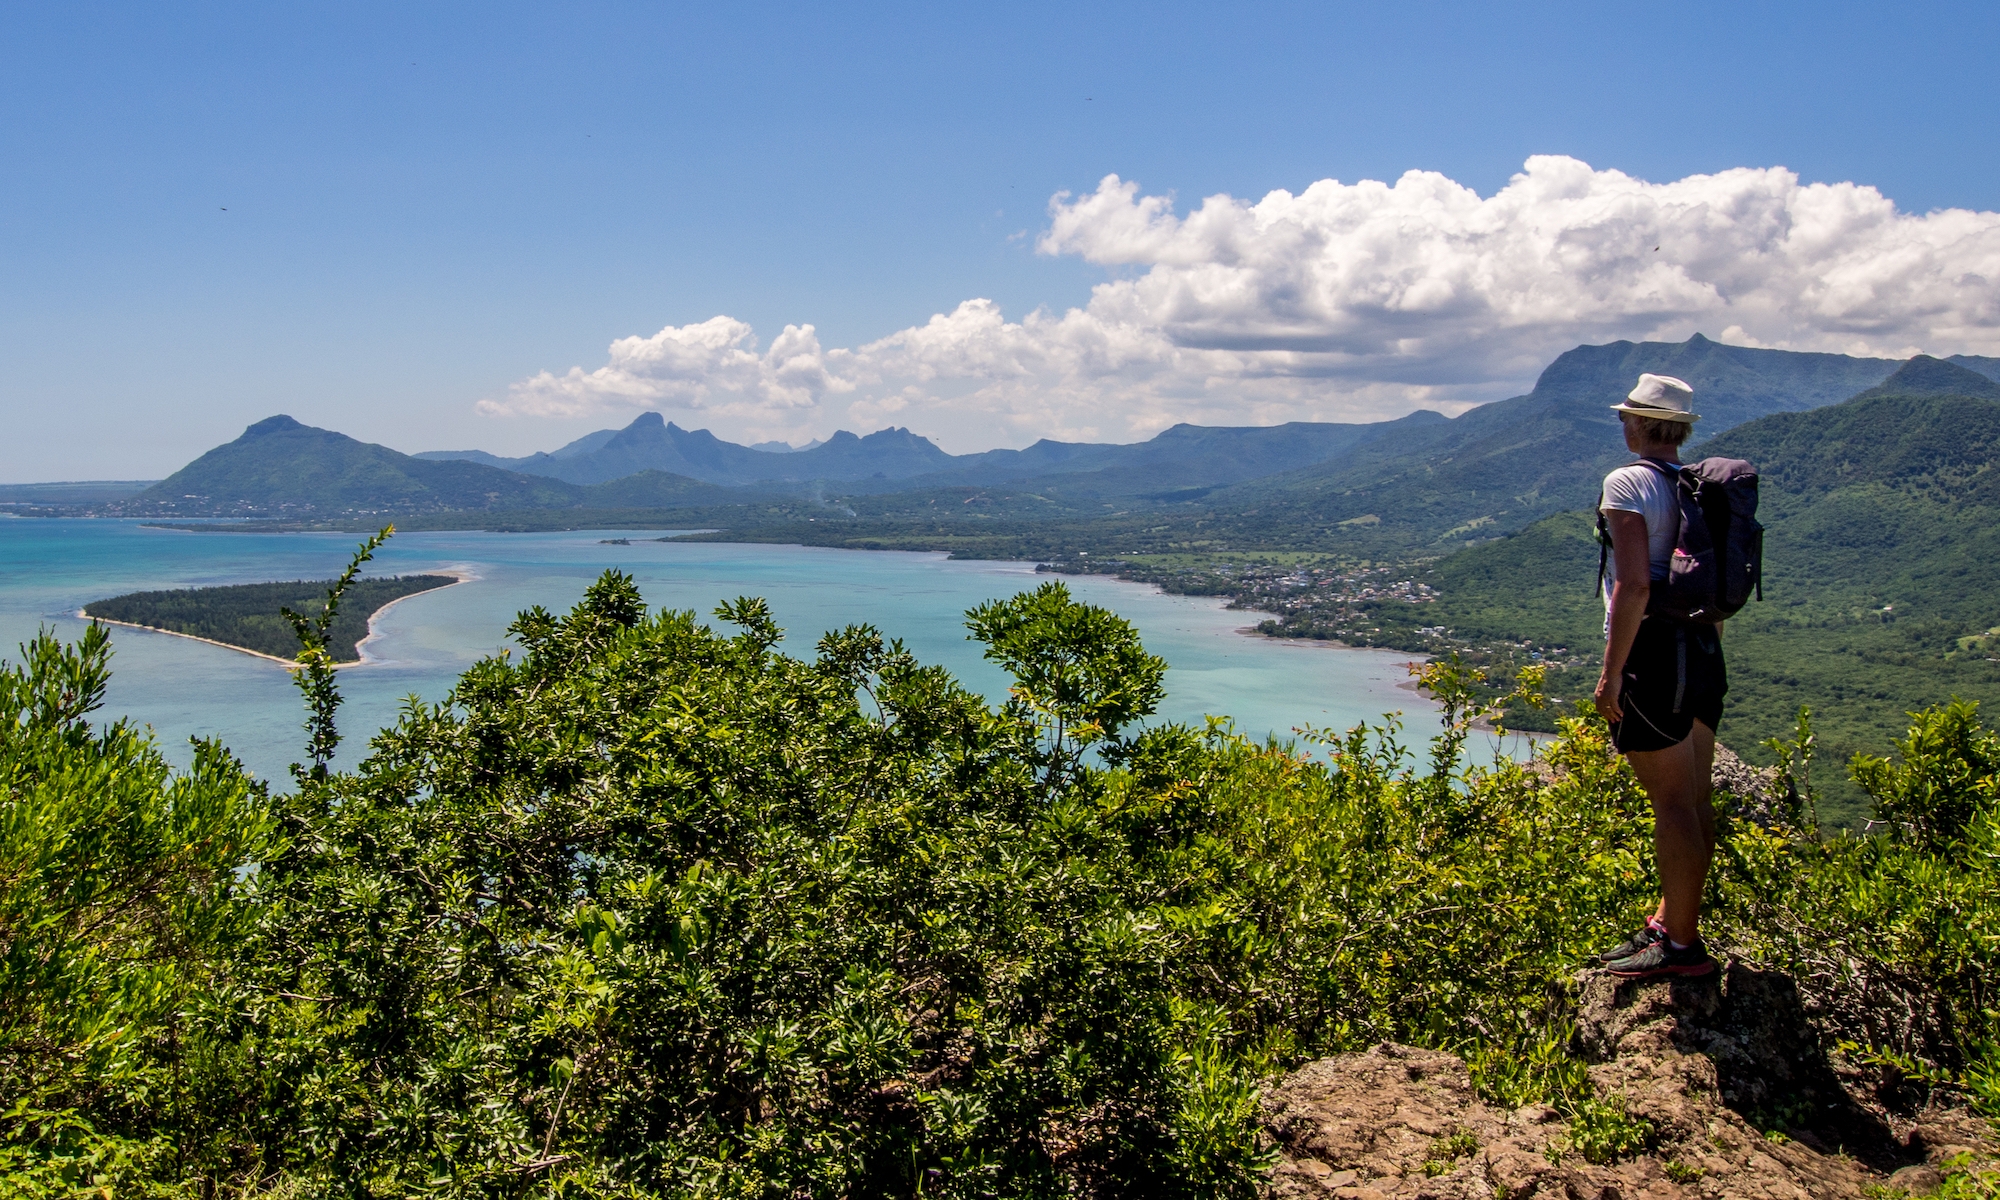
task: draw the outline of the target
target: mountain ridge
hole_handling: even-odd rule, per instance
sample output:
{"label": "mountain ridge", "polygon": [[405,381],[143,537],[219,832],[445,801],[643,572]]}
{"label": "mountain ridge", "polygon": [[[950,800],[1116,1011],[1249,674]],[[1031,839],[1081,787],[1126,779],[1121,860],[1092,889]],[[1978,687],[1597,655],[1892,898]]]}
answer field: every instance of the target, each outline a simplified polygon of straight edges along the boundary
{"label": "mountain ridge", "polygon": [[661,471],[724,486],[899,478],[937,469],[954,458],[933,443],[903,428],[889,427],[864,436],[842,431],[798,449],[765,449],[724,441],[706,429],[687,430],[648,410],[621,429],[595,431],[555,451],[509,459],[477,451],[428,451],[412,456],[430,461],[464,460],[583,485],[602,483],[648,470]]}
{"label": "mountain ridge", "polygon": [[1530,393],[1475,408],[1445,422],[1377,439],[1300,471],[1249,482],[1210,498],[1218,510],[1260,510],[1305,525],[1329,525],[1376,515],[1385,534],[1401,531],[1412,546],[1438,531],[1494,534],[1523,527],[1549,513],[1586,504],[1604,470],[1625,456],[1616,417],[1610,410],[1641,372],[1674,375],[1691,383],[1706,428],[1722,430],[1778,412],[1812,409],[1843,400],[1891,376],[1897,361],[1727,346],[1696,334],[1683,343],[1617,342],[1568,350],[1545,368]]}
{"label": "mountain ridge", "polygon": [[[1484,436],[1483,425],[1535,414],[1540,403],[1593,405],[1604,396],[1621,396],[1641,370],[1687,377],[1706,404],[1712,396],[1723,400],[1722,424],[1731,425],[1771,413],[1834,403],[1886,378],[1899,365],[1895,360],[1729,346],[1696,334],[1683,343],[1620,343],[1572,348],[1545,368],[1532,391],[1449,419],[1422,409],[1397,420],[1409,425],[1392,431],[1390,423],[1293,422],[1278,426],[1196,426],[1180,424],[1138,443],[1066,443],[1043,439],[1028,447],[950,456],[927,439],[895,426],[862,437],[842,430],[820,445],[789,452],[756,449],[724,441],[706,430],[684,430],[655,411],[642,413],[623,429],[598,431],[555,451],[510,460],[475,451],[421,453],[425,459],[461,458],[581,484],[602,482],[650,468],[729,486],[818,482],[851,484],[863,491],[1028,484],[1098,471],[1092,494],[1137,495],[1165,490],[1151,474],[1165,464],[1183,471],[1194,465],[1197,478],[1176,481],[1182,487],[1221,487],[1330,461],[1366,443],[1384,441],[1377,454],[1429,453],[1461,431]],[[1260,451],[1246,444],[1265,438],[1260,469],[1214,467],[1176,449],[1175,442],[1199,438],[1216,444],[1238,438],[1243,456],[1255,461]],[[1593,409],[1588,423],[1610,427],[1615,419]],[[1436,426],[1402,444],[1414,428],[1434,421]],[[1524,406],[1520,414],[1494,405]]]}
{"label": "mountain ridge", "polygon": [[[919,520],[925,529],[1060,517],[1073,523],[1158,512],[1165,521],[1260,531],[1260,541],[1432,553],[1525,526],[1553,511],[1584,504],[1602,471],[1622,454],[1612,405],[1641,370],[1680,375],[1695,386],[1705,433],[1782,413],[1826,406],[1898,378],[1900,388],[2000,394],[2000,384],[1972,367],[1989,366],[2000,376],[2000,360],[1916,357],[1906,362],[1728,346],[1696,334],[1682,343],[1621,342],[1572,348],[1549,364],[1528,393],[1471,409],[1452,419],[1423,409],[1386,422],[1296,422],[1273,426],[1173,426],[1140,443],[1054,442],[954,456],[905,428],[891,427],[863,436],[843,431],[817,445],[785,452],[747,447],[643,413],[622,429],[595,431],[550,452],[514,461],[476,451],[405,454],[276,415],[140,493],[91,508],[108,514],[330,518],[364,514],[531,513],[575,509],[678,510],[705,506],[704,523],[734,528],[751,521],[814,526],[796,535],[825,540],[857,522]],[[787,497],[779,509],[752,510],[761,497]],[[852,502],[821,511],[828,495]]]}

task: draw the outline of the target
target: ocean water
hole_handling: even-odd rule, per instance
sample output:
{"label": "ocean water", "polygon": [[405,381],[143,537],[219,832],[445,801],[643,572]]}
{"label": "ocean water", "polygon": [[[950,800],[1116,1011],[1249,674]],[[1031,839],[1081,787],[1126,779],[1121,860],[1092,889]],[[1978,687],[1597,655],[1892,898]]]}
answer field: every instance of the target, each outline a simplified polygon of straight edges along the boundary
{"label": "ocean water", "polygon": [[[466,666],[510,646],[505,630],[519,611],[536,604],[562,612],[607,568],[629,572],[651,606],[695,611],[706,620],[717,603],[742,595],[763,596],[788,635],[780,650],[808,658],[821,632],[855,623],[870,623],[989,698],[1003,696],[1008,680],[965,635],[964,610],[1041,584],[1030,563],[952,562],[940,554],[830,550],[796,546],[657,543],[658,532],[593,531],[539,534],[417,533],[396,535],[376,556],[369,574],[467,572],[471,581],[402,600],[378,616],[365,665],[340,671],[342,749],[337,765],[350,766],[364,754],[367,735],[392,721],[408,696],[440,701]],[[1402,711],[1412,740],[1432,732],[1432,706],[1408,688],[1407,655],[1282,642],[1241,635],[1257,615],[1102,577],[1063,577],[1077,598],[1110,608],[1134,623],[1148,648],[1169,661],[1168,696],[1157,719],[1199,723],[1210,714],[1230,717],[1243,734],[1287,737],[1301,723],[1340,729]],[[352,534],[200,533],[147,528],[135,522],[0,517],[0,658],[18,659],[16,646],[44,626],[72,639],[84,628],[76,610],[89,602],[129,591],[335,576],[359,540]],[[150,724],[168,757],[185,764],[190,736],[218,736],[261,777],[282,781],[303,744],[301,701],[286,669],[275,662],[179,637],[113,626],[114,674],[103,716]],[[603,544],[624,535],[631,545]]]}

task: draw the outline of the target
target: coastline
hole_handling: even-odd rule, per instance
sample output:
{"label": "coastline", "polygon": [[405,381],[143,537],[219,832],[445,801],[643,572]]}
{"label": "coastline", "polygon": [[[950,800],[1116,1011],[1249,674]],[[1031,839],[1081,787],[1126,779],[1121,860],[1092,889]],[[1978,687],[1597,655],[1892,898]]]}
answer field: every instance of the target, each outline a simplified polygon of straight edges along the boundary
{"label": "coastline", "polygon": [[451,575],[456,582],[441,587],[398,597],[377,609],[368,619],[368,634],[355,646],[359,657],[357,662],[339,665],[346,666],[357,666],[392,661],[372,656],[368,648],[380,635],[376,625],[377,620],[397,605],[408,599],[442,592],[456,586],[475,581],[482,577],[468,568],[460,566],[449,566],[423,573]]}
{"label": "coastline", "polygon": [[[1265,634],[1256,626],[1243,626],[1233,631],[1243,636],[1262,639],[1273,643],[1331,650],[1375,650],[1388,653],[1410,653],[1381,647],[1355,646],[1336,639],[1277,637]],[[1419,654],[1412,657],[1410,661],[1428,661],[1428,656]]]}
{"label": "coastline", "polygon": [[[1354,646],[1334,639],[1287,638],[1265,635],[1255,625],[1234,627],[1233,634],[1256,640],[1259,644],[1388,655],[1405,655],[1404,666],[1428,660],[1427,656],[1384,648]],[[1154,594],[1188,602],[1214,602],[1214,611],[1220,614],[1241,610],[1231,610],[1227,599],[1222,597],[1169,592],[1157,583],[1123,578],[1112,574],[1085,576],[1105,580],[1118,585],[1146,589]],[[1413,682],[1398,682],[1394,686],[1402,690],[1419,690]],[[1060,579],[1069,577],[1059,572],[1039,572]],[[863,551],[875,554],[882,551]]]}
{"label": "coastline", "polygon": [[[1308,653],[1337,651],[1386,662],[1401,670],[1401,677],[1386,672],[1375,681],[1397,693],[1409,695],[1417,703],[1412,707],[1416,713],[1434,714],[1440,710],[1429,694],[1418,686],[1409,669],[1413,664],[1428,661],[1428,656],[1379,647],[1359,647],[1335,640],[1272,637],[1261,633],[1255,626],[1232,625],[1213,631],[1221,638],[1244,637],[1261,646],[1294,647]],[[1195,608],[1203,609],[1224,620],[1238,620],[1245,610],[1232,610],[1226,597],[1174,593],[1151,581],[1128,579],[1106,573],[1085,576],[1121,588],[1135,588]],[[1069,578],[1065,573],[1046,572],[1059,580]],[[1404,704],[1399,700],[1394,707],[1399,714],[1405,711]]]}
{"label": "coastline", "polygon": [[[478,575],[463,567],[446,567],[424,572],[452,576],[454,583],[399,597],[378,608],[368,619],[368,634],[355,646],[360,658],[353,661],[335,663],[333,669],[341,670],[389,661],[371,657],[366,647],[379,636],[375,622],[391,608],[405,600],[442,591],[478,579]],[[185,639],[221,648],[281,665],[289,670],[297,666],[297,659],[282,658],[262,652],[189,633],[90,615],[81,606],[74,615],[80,620],[118,626]]]}
{"label": "coastline", "polygon": [[[1237,634],[1283,644],[1290,644],[1334,650],[1366,649],[1330,639],[1288,638],[1275,638],[1262,634],[1255,625],[1236,629]],[[1416,679],[1412,670],[1412,677],[1394,684],[1396,689],[1413,693],[1435,706],[1428,691]],[[1495,728],[1488,718],[1482,716],[1471,723],[1469,728],[1478,732],[1497,734],[1504,732]],[[1531,732],[1506,730],[1503,736],[1530,740],[1531,744],[1536,737],[1546,736]],[[1407,668],[1429,660],[1428,656],[1412,656],[1405,664]]]}
{"label": "coastline", "polygon": [[[192,634],[108,618],[89,615],[82,607],[73,614],[79,620],[123,627],[169,636],[183,638],[273,662],[289,668],[297,665],[295,660],[281,658],[261,652]],[[335,669],[357,664],[338,663]]]}

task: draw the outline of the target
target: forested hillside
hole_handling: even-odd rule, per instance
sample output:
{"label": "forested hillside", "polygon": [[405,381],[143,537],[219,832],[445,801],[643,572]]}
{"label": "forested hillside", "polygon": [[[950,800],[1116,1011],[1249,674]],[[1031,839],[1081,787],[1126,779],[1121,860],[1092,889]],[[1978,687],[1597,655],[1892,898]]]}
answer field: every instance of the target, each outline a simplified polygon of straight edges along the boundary
{"label": "forested hillside", "polygon": [[1959,391],[1960,395],[1900,395],[1886,387],[1820,413],[1769,418],[1718,437],[1703,450],[1756,462],[1763,471],[1770,599],[1731,623],[1733,681],[1736,661],[1745,663],[1731,705],[1746,727],[1766,736],[1800,703],[1818,710],[1826,744],[1840,761],[1901,726],[1906,711],[1959,696],[2000,707],[2000,636],[1987,640],[2000,624],[2000,386],[1941,362],[1909,373],[1908,386]]}
{"label": "forested hillside", "polygon": [[[1884,384],[1840,405],[1756,420],[1701,445],[1694,453],[1748,459],[1762,471],[1760,516],[1766,527],[1766,597],[1728,622],[1725,636],[1731,685],[1723,740],[1746,750],[1787,732],[1800,705],[1812,706],[1823,749],[1836,764],[1894,734],[1912,710],[1959,697],[2000,706],[2000,384],[1936,359],[1917,359]],[[1274,632],[1435,651],[1455,646],[1482,648],[1495,664],[1549,659],[1551,693],[1573,702],[1586,696],[1596,680],[1604,610],[1592,587],[1598,555],[1592,519],[1582,511],[1548,517],[1518,534],[1465,550],[1412,575],[1435,591],[1435,600],[1419,605],[1382,600],[1300,607],[1273,624]],[[1835,777],[1829,818],[1852,821],[1863,814],[1861,794]]]}
{"label": "forested hillside", "polygon": [[172,475],[135,496],[105,507],[109,515],[296,516],[532,508],[576,502],[576,488],[558,482],[467,462],[435,462],[420,460],[331,431],[306,426],[286,416],[275,416],[252,425],[236,440],[211,450]]}
{"label": "forested hillside", "polygon": [[1694,387],[1706,430],[1725,429],[1778,411],[1808,409],[1844,399],[1887,377],[1898,365],[1890,361],[1728,347],[1696,335],[1684,344],[1616,342],[1570,350],[1549,365],[1528,395],[1475,408],[1452,421],[1417,427],[1397,437],[1379,439],[1313,467],[1238,486],[1207,498],[1213,509],[1266,529],[1318,533],[1327,547],[1368,555],[1427,553],[1524,527],[1549,513],[1586,506],[1605,470],[1625,458],[1615,415],[1609,411],[1642,371],[1683,377]]}

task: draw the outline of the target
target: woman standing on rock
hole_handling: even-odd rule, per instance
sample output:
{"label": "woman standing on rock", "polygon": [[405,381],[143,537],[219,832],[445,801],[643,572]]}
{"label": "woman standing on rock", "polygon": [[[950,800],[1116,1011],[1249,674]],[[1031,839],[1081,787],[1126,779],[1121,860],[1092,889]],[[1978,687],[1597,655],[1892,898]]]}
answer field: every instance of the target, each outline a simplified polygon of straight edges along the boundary
{"label": "woman standing on rock", "polygon": [[1679,529],[1679,448],[1693,430],[1692,389],[1680,379],[1644,373],[1624,403],[1612,407],[1620,413],[1626,445],[1641,461],[1612,470],[1604,482],[1600,507],[1611,543],[1606,577],[1606,650],[1593,701],[1610,725],[1613,746],[1626,757],[1654,809],[1656,854],[1662,887],[1661,903],[1642,929],[1599,957],[1611,974],[1627,978],[1708,975],[1716,969],[1699,936],[1700,904],[1715,841],[1710,772],[1727,683],[1717,625],[1676,620],[1647,612],[1653,586],[1667,579]]}

